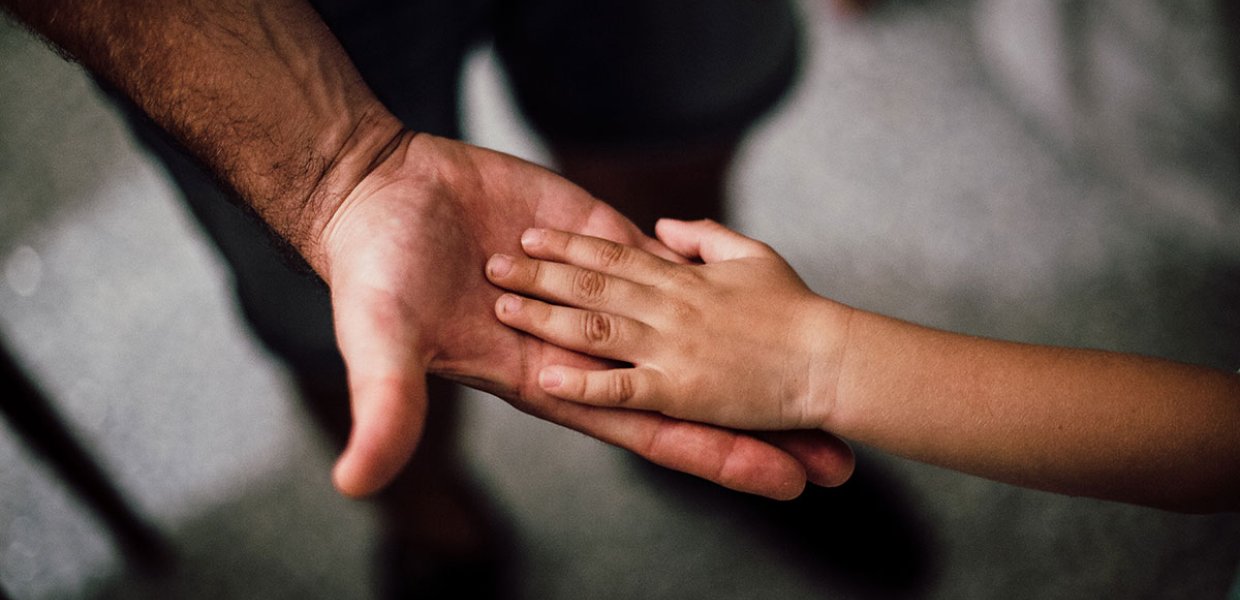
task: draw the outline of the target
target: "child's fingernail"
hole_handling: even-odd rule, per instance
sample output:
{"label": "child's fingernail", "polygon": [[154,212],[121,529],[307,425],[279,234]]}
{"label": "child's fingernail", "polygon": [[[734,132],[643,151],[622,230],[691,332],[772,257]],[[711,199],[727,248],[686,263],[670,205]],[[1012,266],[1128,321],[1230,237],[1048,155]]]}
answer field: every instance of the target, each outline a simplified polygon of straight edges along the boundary
{"label": "child's fingernail", "polygon": [[536,246],[542,243],[546,236],[546,230],[531,228],[526,230],[523,234],[521,240],[523,246],[528,247]]}
{"label": "child's fingernail", "polygon": [[506,276],[511,272],[513,264],[513,259],[509,256],[501,254],[497,254],[492,256],[488,262],[487,268],[492,277],[501,278]]}
{"label": "child's fingernail", "polygon": [[562,374],[555,370],[548,369],[541,372],[539,378],[540,385],[545,389],[552,389],[557,388],[562,384],[563,380]]}
{"label": "child's fingernail", "polygon": [[519,310],[521,302],[520,298],[510,294],[506,294],[500,298],[499,303],[500,312],[504,314],[514,314]]}

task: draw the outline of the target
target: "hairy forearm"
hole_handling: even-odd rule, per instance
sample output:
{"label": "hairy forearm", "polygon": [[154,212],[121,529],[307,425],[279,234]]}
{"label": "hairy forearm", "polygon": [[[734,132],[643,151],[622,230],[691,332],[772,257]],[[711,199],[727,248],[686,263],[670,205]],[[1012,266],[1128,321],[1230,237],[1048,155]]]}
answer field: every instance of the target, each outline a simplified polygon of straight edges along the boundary
{"label": "hairy forearm", "polygon": [[1003,342],[947,333],[859,311],[853,317],[834,408],[825,428],[838,434],[906,457],[1022,486],[1189,511],[1240,510],[1240,375],[1134,355]]}
{"label": "hairy forearm", "polygon": [[401,130],[399,124],[372,95],[331,33],[306,3],[292,0],[179,0],[0,0],[11,12],[69,56],[122,91],[204,163],[322,272],[317,236],[340,198],[352,187]]}

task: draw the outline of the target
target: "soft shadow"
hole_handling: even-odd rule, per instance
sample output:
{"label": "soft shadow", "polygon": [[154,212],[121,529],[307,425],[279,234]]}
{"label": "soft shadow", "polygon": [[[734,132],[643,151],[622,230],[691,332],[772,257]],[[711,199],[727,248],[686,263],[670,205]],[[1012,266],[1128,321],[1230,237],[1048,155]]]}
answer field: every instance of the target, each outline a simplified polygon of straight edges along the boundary
{"label": "soft shadow", "polygon": [[[95,598],[182,598],[373,598],[371,559],[374,549],[366,511],[360,507],[317,501],[310,496],[315,487],[286,477],[261,488],[252,488],[181,525],[173,534],[177,559],[164,573],[119,572],[96,583],[85,596]],[[325,484],[318,493],[332,494]]]}
{"label": "soft shadow", "polygon": [[[391,547],[372,503],[344,499],[332,489],[324,471],[315,470],[302,473],[291,470],[260,484],[237,490],[232,498],[216,503],[169,532],[176,559],[164,571],[154,572],[129,569],[98,580],[83,596],[98,599],[172,598],[185,599],[247,598],[368,599],[395,592],[386,576],[422,583],[416,590],[403,590],[419,598],[477,598],[469,590],[492,590],[492,582],[479,580],[480,573],[426,555],[399,556],[402,572],[391,573]],[[514,579],[520,568],[515,558],[516,536],[506,534],[497,555],[514,561],[498,573],[499,598],[516,598]],[[411,565],[420,572],[411,572],[409,558],[419,559]],[[433,581],[425,571],[437,571]]]}
{"label": "soft shadow", "polygon": [[731,523],[738,523],[758,540],[778,550],[781,559],[824,590],[838,590],[841,585],[866,597],[914,598],[923,596],[933,583],[936,573],[934,536],[927,521],[917,511],[915,502],[897,478],[877,460],[859,452],[857,468],[851,480],[836,489],[810,485],[796,501],[777,501],[728,490],[704,480],[645,463],[647,474],[688,510],[699,511]]}

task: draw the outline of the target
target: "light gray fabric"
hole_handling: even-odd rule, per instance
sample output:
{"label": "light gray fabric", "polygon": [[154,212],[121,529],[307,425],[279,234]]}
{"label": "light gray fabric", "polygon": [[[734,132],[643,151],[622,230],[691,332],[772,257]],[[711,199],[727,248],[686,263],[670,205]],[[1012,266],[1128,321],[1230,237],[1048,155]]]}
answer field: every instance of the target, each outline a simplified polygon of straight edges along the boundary
{"label": "light gray fabric", "polygon": [[981,57],[1001,91],[1025,113],[1035,129],[1059,147],[1066,160],[1085,162],[1149,194],[1176,199],[1178,216],[1218,242],[1240,245],[1235,211],[1220,211],[1214,199],[1240,188],[1240,105],[1237,101],[1237,48],[1234,3],[1204,0],[979,0],[974,17]]}

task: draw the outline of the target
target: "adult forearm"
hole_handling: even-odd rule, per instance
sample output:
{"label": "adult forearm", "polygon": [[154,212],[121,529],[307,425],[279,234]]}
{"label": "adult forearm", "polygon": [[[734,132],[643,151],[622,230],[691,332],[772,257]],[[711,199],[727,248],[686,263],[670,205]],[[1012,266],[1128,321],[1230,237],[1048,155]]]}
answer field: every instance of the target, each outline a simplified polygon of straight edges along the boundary
{"label": "adult forearm", "polygon": [[305,2],[286,0],[181,0],[2,0],[11,12],[71,57],[124,92],[213,171],[320,270],[316,238],[335,205],[400,132],[400,125],[372,95],[329,30]]}
{"label": "adult forearm", "polygon": [[826,427],[838,434],[906,457],[1028,487],[1190,511],[1240,510],[1240,375],[1134,355],[1001,342],[942,332],[860,311],[854,318],[834,412]]}

